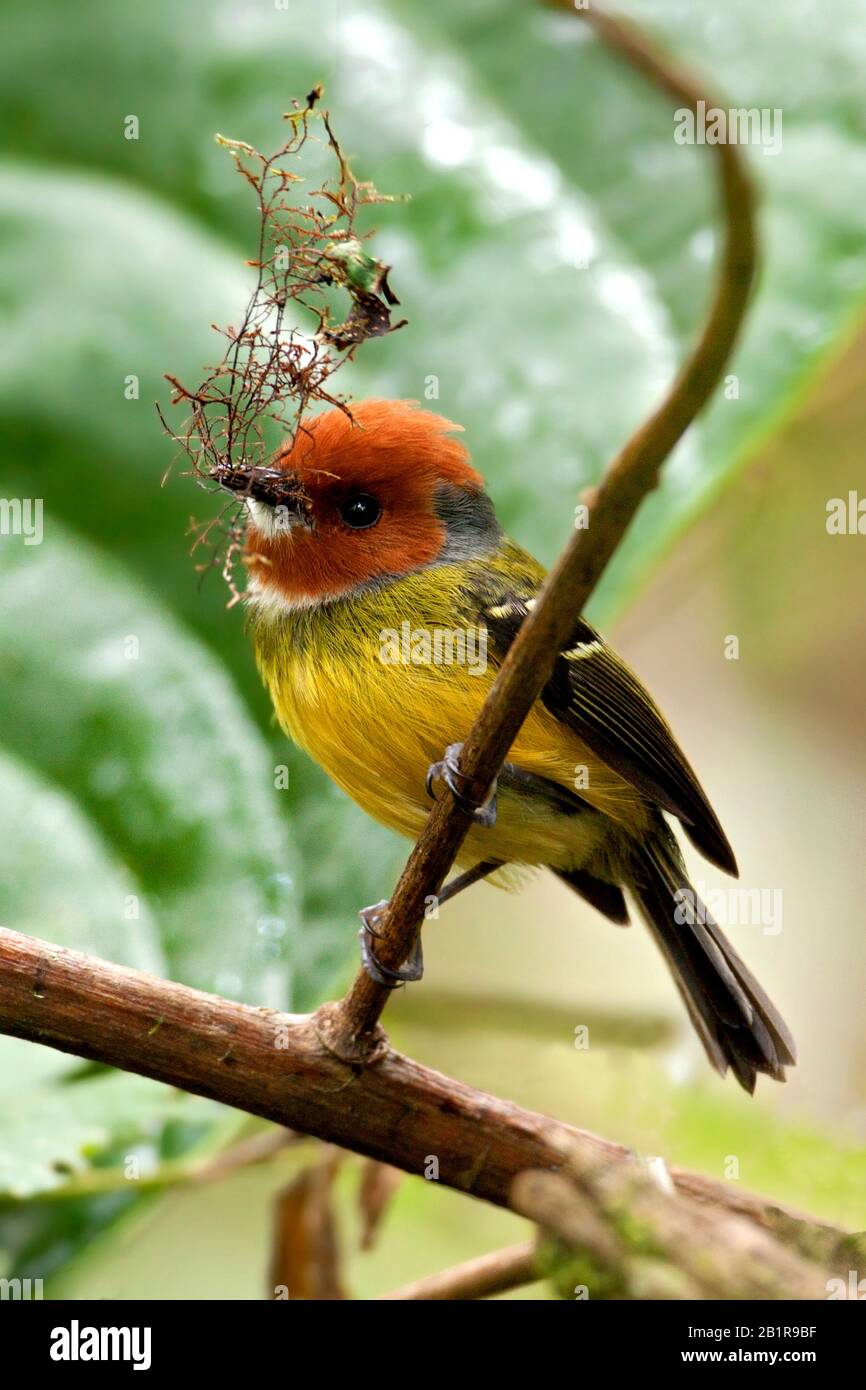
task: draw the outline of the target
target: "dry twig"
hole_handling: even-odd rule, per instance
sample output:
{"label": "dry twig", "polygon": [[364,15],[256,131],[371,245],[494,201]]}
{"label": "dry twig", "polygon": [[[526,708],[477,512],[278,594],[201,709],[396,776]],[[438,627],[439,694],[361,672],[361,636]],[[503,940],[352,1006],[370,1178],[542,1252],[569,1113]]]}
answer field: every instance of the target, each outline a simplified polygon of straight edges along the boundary
{"label": "dry twig", "polygon": [[490,1297],[535,1281],[539,1278],[537,1249],[534,1243],[526,1242],[496,1251],[416,1281],[383,1295],[383,1299],[391,1301],[475,1300]]}
{"label": "dry twig", "polygon": [[[193,552],[204,546],[210,558],[198,567],[204,572],[220,563],[234,603],[244,597],[235,580],[234,567],[244,549],[245,511],[241,501],[275,476],[269,464],[274,428],[286,445],[304,425],[304,416],[314,402],[349,411],[346,399],[329,386],[331,376],[362,342],[402,327],[405,322],[391,323],[391,309],[399,303],[388,282],[390,267],[375,259],[365,245],[370,233],[361,232],[358,215],[363,207],[395,201],[355,177],[334,133],[328,112],[319,106],[322,90],[317,87],[285,117],[290,127],[289,139],[268,157],[246,142],[216,136],[256,196],[259,222],[254,285],[240,325],[214,329],[228,342],[223,358],[194,389],[169,374],[173,405],[183,404],[191,412],[179,433],[172,432],[157,404],[163,427],[180,446],[193,478],[212,491],[230,476],[245,478],[246,486],[212,519],[194,527]],[[328,152],[337,169],[299,203],[297,194],[308,149]],[[348,293],[351,309],[344,322],[332,322],[334,287]],[[295,316],[302,313],[313,319],[312,333],[298,328]]]}

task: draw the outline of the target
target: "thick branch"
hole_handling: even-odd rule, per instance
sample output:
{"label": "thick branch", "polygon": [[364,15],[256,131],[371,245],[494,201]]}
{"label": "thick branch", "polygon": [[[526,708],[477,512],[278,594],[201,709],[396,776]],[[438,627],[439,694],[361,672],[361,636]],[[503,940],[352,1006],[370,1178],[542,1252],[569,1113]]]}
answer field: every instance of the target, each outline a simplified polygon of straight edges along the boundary
{"label": "thick branch", "polygon": [[575,1280],[593,1279],[593,1294],[615,1299],[786,1299],[817,1300],[826,1297],[828,1269],[736,1214],[715,1206],[701,1205],[660,1187],[645,1170],[612,1166],[576,1153],[563,1173],[526,1171],[514,1182],[513,1205],[556,1241],[558,1249],[538,1252],[535,1268],[547,1269],[560,1291],[573,1296]]}
{"label": "thick branch", "polygon": [[[0,1031],[197,1093],[419,1175],[429,1175],[435,1159],[442,1184],[502,1206],[509,1206],[513,1180],[527,1169],[558,1170],[582,1154],[587,1164],[630,1165],[634,1159],[628,1149],[464,1085],[395,1052],[379,1032],[374,1053],[361,1065],[345,1063],[329,1047],[337,1005],[325,1005],[313,1016],[298,1016],[242,1005],[0,928]],[[697,1201],[723,1207],[791,1240],[816,1229],[810,1218],[701,1175],[671,1169],[675,1189]],[[845,1232],[825,1230],[827,1245],[845,1240]]]}
{"label": "thick branch", "polygon": [[[550,676],[556,655],[566,643],[580,613],[607,566],[644,497],[657,484],[659,468],[713,392],[732,349],[744,315],[756,263],[750,184],[736,144],[709,146],[717,153],[726,232],[714,302],[698,343],[675,380],[666,399],[623,447],[590,503],[589,526],[575,534],[552,571],[499,672],[461,753],[460,770],[483,800],[523,722]],[[448,796],[435,804],[394,891],[376,952],[384,967],[396,969],[409,955],[429,896],[438,894],[469,828],[469,816]],[[591,21],[605,42],[681,106],[694,108],[704,94],[694,81],[658,55],[642,37],[592,8],[576,11],[564,0],[557,5]],[[359,1056],[372,1036],[389,994],[361,971],[345,1000],[336,1044],[348,1055]]]}

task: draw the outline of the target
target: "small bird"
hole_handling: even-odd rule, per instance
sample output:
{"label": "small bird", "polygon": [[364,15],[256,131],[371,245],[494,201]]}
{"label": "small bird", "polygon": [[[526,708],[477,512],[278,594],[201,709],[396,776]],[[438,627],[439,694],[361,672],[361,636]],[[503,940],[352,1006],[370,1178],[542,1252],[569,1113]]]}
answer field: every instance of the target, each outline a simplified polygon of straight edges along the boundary
{"label": "small bird", "polygon": [[[409,402],[372,400],[315,415],[275,456],[269,468],[226,470],[221,484],[244,499],[249,513],[245,557],[256,659],[281,727],[372,817],[413,840],[419,836],[435,794],[447,786],[474,816],[456,863],[462,873],[442,890],[440,901],[483,877],[512,887],[516,868],[546,866],[613,923],[627,925],[629,894],[662,952],[709,1060],[723,1076],[729,1068],[750,1093],[759,1072],[784,1081],[784,1067],[795,1062],[795,1044],[781,1016],[692,890],[666,812],[712,864],[736,876],[735,857],[709,801],[662,715],[636,676],[588,623],[579,617],[547,684],[520,731],[487,801],[479,807],[467,802],[458,767],[459,752],[499,666],[543,583],[544,569],[504,533],[454,424]],[[420,947],[401,971],[384,970],[374,954],[380,904],[362,912],[362,957],[373,978],[390,985],[421,977]]]}

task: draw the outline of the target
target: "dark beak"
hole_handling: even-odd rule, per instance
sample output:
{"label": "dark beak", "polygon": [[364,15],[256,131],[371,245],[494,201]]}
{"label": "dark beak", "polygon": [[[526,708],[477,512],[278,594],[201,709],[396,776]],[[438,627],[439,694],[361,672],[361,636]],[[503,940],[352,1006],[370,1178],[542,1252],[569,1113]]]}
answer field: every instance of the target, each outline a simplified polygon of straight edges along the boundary
{"label": "dark beak", "polygon": [[241,500],[251,498],[274,508],[283,507],[301,517],[305,517],[309,510],[310,500],[295,474],[278,469],[262,467],[244,468],[223,465],[213,470],[211,476],[221,488],[232,493]]}

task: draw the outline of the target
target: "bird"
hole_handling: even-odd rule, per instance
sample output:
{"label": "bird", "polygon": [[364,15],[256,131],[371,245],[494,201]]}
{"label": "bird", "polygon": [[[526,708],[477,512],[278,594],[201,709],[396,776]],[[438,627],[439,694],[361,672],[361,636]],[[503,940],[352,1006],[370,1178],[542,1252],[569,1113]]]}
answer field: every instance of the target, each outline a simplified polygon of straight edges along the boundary
{"label": "bird", "polygon": [[[478,806],[461,780],[458,755],[499,667],[539,592],[546,571],[505,532],[455,423],[410,401],[373,399],[325,410],[304,420],[264,467],[226,469],[220,481],[245,506],[247,602],[256,661],[281,729],[374,819],[414,841],[421,834],[434,797],[450,792],[473,817],[455,864],[460,875],[441,890],[439,902],[486,876],[497,886],[515,887],[529,870],[548,869],[613,924],[628,925],[631,901],[660,950],[711,1065],[752,1093],[759,1073],[781,1081],[796,1059],[795,1042],[779,1012],[693,891],[671,819],[710,863],[736,877],[735,855],[703,789],[660,710],[635,674],[585,619],[578,615],[545,687],[520,729],[490,795]],[[361,911],[362,959],[373,978],[390,987],[421,977],[421,943],[401,970],[384,969],[375,954],[376,926],[385,903]]]}

